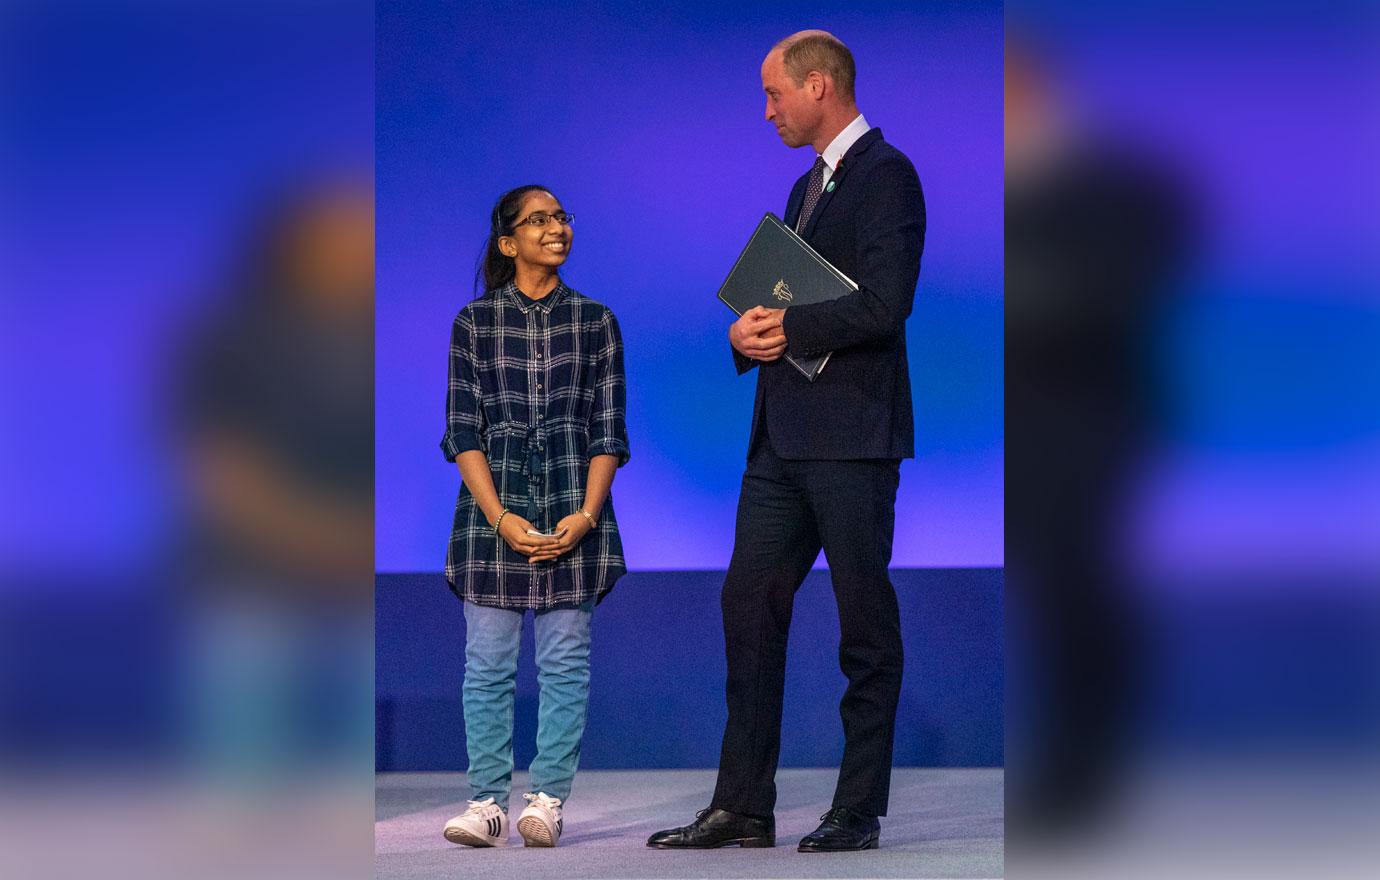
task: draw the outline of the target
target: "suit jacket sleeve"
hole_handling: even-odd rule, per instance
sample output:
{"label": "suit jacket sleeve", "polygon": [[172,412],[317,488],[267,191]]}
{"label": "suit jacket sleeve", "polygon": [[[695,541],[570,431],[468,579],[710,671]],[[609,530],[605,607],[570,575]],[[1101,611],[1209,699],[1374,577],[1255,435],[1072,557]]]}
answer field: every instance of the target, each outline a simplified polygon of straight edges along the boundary
{"label": "suit jacket sleeve", "polygon": [[[796,215],[803,200],[803,193],[808,178],[808,174],[799,178],[795,183],[789,196],[784,215],[786,224],[793,227],[796,221]],[[742,375],[759,365],[758,361],[746,357],[730,346],[731,352],[738,375]]]}
{"label": "suit jacket sleeve", "polygon": [[758,361],[746,357],[735,349],[730,345],[730,349],[737,372],[740,376],[758,365]]}
{"label": "suit jacket sleeve", "polygon": [[791,353],[811,357],[900,333],[912,309],[925,232],[925,210],[919,180],[911,163],[901,155],[873,167],[863,183],[862,203],[855,216],[858,253],[857,291],[831,301],[787,308],[782,320]]}

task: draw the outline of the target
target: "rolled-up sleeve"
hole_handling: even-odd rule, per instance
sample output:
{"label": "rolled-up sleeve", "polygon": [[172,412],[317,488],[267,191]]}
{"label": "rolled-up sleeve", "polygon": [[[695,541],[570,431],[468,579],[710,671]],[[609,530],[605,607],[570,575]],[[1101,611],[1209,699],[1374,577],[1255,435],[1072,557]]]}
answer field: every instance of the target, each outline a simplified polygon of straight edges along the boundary
{"label": "rolled-up sleeve", "polygon": [[475,332],[472,316],[465,310],[453,322],[449,355],[448,386],[446,409],[446,429],[440,444],[447,461],[454,461],[463,451],[482,450],[483,415],[479,383],[474,364]]}
{"label": "rolled-up sleeve", "polygon": [[626,384],[624,370],[623,345],[618,324],[611,311],[605,310],[601,323],[594,403],[590,421],[588,456],[605,455],[616,455],[620,467],[630,459],[630,453],[625,419],[626,405]]}

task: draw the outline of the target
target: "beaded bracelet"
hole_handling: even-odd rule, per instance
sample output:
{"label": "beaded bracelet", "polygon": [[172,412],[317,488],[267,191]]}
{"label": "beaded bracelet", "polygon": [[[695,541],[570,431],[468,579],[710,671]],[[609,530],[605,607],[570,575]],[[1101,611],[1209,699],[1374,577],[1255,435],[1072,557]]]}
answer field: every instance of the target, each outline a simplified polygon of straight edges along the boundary
{"label": "beaded bracelet", "polygon": [[505,516],[509,514],[510,510],[504,508],[494,523],[493,528],[495,534],[498,534],[502,522]]}

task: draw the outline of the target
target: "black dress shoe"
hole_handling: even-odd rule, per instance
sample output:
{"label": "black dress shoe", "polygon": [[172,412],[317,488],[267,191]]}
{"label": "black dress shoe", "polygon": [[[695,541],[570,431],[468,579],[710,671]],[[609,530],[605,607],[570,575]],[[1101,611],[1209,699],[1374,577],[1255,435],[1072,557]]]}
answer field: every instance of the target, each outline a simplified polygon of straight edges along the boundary
{"label": "black dress shoe", "polygon": [[877,817],[864,814],[847,807],[833,807],[822,816],[822,824],[813,832],[802,839],[798,847],[798,852],[831,852],[876,849],[879,845],[880,824]]}
{"label": "black dress shoe", "polygon": [[765,848],[775,846],[774,819],[762,819],[714,808],[709,808],[698,813],[695,821],[689,825],[657,832],[648,839],[647,846],[654,848],[716,848],[735,844],[745,848]]}

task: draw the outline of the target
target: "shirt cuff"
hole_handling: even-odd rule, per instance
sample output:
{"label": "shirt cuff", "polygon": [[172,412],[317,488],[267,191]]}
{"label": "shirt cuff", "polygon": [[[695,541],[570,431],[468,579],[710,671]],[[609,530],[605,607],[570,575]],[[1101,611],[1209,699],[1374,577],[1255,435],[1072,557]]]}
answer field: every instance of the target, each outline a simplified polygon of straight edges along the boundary
{"label": "shirt cuff", "polygon": [[478,433],[471,431],[456,431],[447,433],[442,439],[440,445],[446,460],[453,462],[461,454],[466,451],[483,449]]}
{"label": "shirt cuff", "polygon": [[620,439],[610,437],[608,438],[598,438],[591,441],[588,448],[588,456],[591,460],[596,455],[613,455],[617,457],[619,468],[628,462],[630,456],[630,452],[627,442]]}

